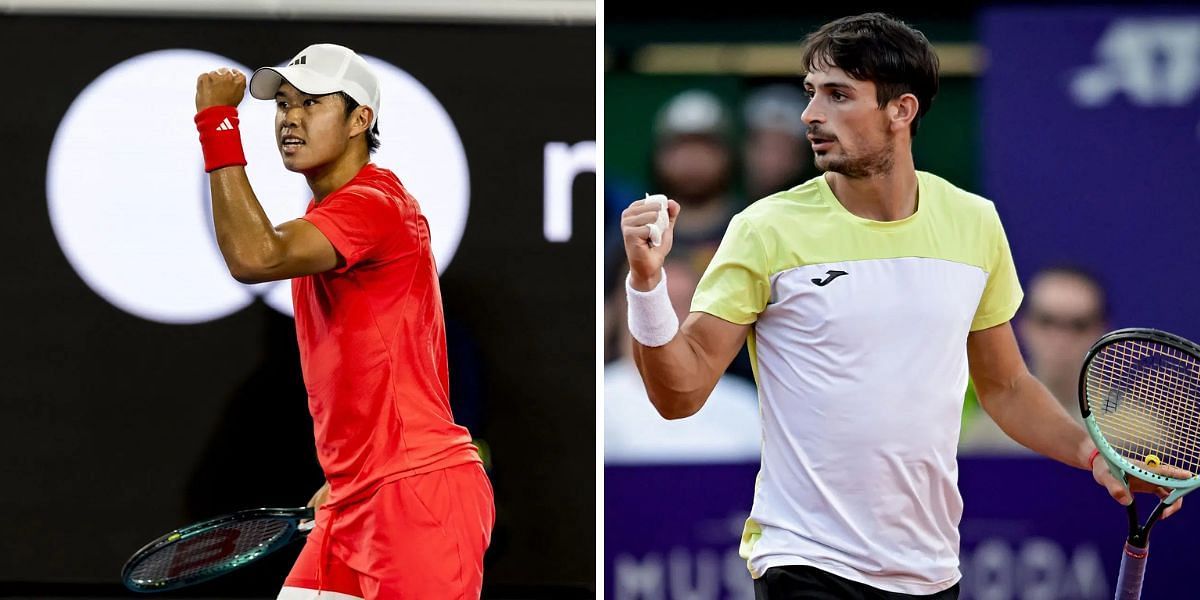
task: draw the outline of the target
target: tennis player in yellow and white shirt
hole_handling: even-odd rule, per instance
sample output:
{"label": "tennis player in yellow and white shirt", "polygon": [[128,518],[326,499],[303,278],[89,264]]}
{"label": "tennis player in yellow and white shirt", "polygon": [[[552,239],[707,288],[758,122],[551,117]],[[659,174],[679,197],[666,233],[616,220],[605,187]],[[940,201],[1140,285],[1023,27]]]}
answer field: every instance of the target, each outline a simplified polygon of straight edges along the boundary
{"label": "tennis player in yellow and white shirt", "polygon": [[[1131,493],[1107,471],[1088,435],[1026,368],[1009,324],[1023,298],[1006,238],[993,203],[915,168],[910,143],[937,90],[937,59],[926,37],[903,23],[877,13],[833,21],[806,39],[804,85],[811,99],[803,114],[821,177],[756,202],[733,219],[693,298],[692,311],[680,327],[666,295],[662,268],[680,206],[671,200],[661,221],[659,202],[637,201],[621,215],[624,242],[630,266],[627,289],[634,354],[651,402],[666,419],[682,418],[696,413],[744,342],[752,354],[762,413],[762,463],[740,550],[755,581],[756,598],[957,598],[960,498],[957,488],[956,451],[964,392],[970,371],[983,408],[1011,438],[1046,456],[1088,471],[1119,503],[1128,504]],[[1133,491],[1166,492],[1135,480]]]}

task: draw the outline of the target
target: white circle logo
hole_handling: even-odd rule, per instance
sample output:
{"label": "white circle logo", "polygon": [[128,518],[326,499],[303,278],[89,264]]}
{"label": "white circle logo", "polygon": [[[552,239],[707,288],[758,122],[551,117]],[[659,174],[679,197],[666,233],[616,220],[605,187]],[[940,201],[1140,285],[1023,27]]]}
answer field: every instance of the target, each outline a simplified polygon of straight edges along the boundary
{"label": "white circle logo", "polygon": [[[150,321],[179,324],[208,322],[241,310],[258,297],[284,314],[293,314],[289,281],[244,286],[230,277],[213,236],[208,185],[194,123],[195,78],[201,73],[230,66],[249,74],[253,71],[219,55],[193,50],[163,50],[140,55],[114,66],[88,85],[67,110],[52,142],[47,171],[47,197],[52,228],[70,264],[92,290],[119,309]],[[464,148],[449,115],[428,89],[401,69],[374,57],[364,57],[381,81],[380,125],[382,146],[371,160],[394,171],[420,204],[432,230],[433,251],[440,271],[450,263],[464,232],[469,206],[469,175]],[[311,195],[302,176],[283,170],[273,137],[274,103],[249,99],[239,107],[248,177],[271,222],[278,223],[301,216]]]}

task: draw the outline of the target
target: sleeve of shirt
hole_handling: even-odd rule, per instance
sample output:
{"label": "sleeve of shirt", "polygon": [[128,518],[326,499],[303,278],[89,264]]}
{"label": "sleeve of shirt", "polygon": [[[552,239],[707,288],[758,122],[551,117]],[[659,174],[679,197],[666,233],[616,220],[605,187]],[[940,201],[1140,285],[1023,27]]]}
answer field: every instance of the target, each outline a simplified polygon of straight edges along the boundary
{"label": "sleeve of shirt", "polygon": [[990,234],[988,238],[992,240],[988,261],[988,279],[971,325],[971,331],[986,329],[1006,322],[1012,319],[1020,305],[1023,298],[1023,293],[1018,279],[1009,244],[998,215],[993,208],[989,217]]}
{"label": "sleeve of shirt", "polygon": [[732,220],[714,256],[699,283],[691,305],[691,311],[707,313],[732,323],[744,325],[754,323],[767,305],[770,297],[770,283],[766,250],[761,237],[747,218],[743,215],[737,215]]}
{"label": "sleeve of shirt", "polygon": [[328,197],[302,218],[317,227],[346,263],[333,271],[344,272],[362,263],[381,259],[396,234],[403,229],[403,216],[400,207],[387,196],[369,190],[362,192],[345,190]]}

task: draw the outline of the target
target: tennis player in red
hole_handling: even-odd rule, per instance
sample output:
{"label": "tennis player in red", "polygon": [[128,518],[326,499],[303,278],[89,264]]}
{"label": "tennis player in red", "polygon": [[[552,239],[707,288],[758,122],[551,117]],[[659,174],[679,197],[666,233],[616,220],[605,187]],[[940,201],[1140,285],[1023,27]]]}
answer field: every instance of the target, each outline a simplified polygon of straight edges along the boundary
{"label": "tennis player in red", "polygon": [[285,600],[314,599],[463,599],[481,596],[483,558],[494,522],[493,492],[467,430],[454,423],[449,404],[444,318],[428,223],[395,174],[368,161],[378,142],[379,84],[366,62],[347,47],[319,43],[300,52],[285,68],[259,68],[250,81],[251,96],[276,101],[275,135],[285,168],[304,175],[314,196],[303,218],[272,226],[246,178],[236,107],[246,93],[245,75],[226,68],[199,76],[195,116],[210,182],[217,241],[232,276],[245,283],[292,279],[297,335],[319,461],[328,480],[309,504],[319,507],[314,528],[278,597]]}

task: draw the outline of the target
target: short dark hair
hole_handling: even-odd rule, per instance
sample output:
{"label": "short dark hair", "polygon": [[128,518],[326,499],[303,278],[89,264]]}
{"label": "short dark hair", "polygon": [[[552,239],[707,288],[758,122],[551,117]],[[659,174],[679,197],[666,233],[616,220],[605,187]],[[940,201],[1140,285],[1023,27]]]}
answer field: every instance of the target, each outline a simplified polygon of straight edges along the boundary
{"label": "short dark hair", "polygon": [[[369,154],[374,154],[381,144],[377,118],[375,123],[366,133],[366,138]],[[359,107],[359,103],[350,96],[344,92],[336,92],[343,100],[345,107],[345,115],[348,119],[355,109]]]}
{"label": "short dark hair", "polygon": [[920,119],[929,111],[938,90],[940,63],[932,45],[921,32],[888,15],[878,12],[842,18],[826,24],[806,38],[802,60],[806,72],[816,69],[839,68],[858,81],[870,81],[876,84],[878,104],[882,109],[888,102],[908,93],[915,95],[918,101],[918,111],[911,124],[911,136],[916,136]]}

